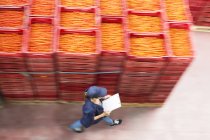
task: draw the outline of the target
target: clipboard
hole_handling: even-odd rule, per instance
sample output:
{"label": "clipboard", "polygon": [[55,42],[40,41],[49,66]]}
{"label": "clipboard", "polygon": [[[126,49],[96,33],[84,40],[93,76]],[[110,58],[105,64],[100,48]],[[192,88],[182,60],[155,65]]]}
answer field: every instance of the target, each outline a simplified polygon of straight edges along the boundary
{"label": "clipboard", "polygon": [[102,102],[102,106],[104,109],[104,111],[108,111],[111,112],[116,109],[120,108],[122,105],[121,106],[121,102],[120,98],[119,93],[113,95],[107,99],[103,101]]}

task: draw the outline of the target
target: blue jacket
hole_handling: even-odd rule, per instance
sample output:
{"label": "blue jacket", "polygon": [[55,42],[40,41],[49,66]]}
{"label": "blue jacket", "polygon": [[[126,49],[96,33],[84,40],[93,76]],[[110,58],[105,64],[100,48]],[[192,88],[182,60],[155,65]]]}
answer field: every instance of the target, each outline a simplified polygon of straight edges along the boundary
{"label": "blue jacket", "polygon": [[80,121],[81,121],[81,124],[85,127],[87,128],[94,124],[98,123],[102,118],[98,119],[99,120],[94,120],[94,117],[99,115],[103,113],[104,111],[103,107],[99,105],[95,104],[94,103],[90,101],[91,100],[87,98],[85,101],[85,104],[83,106],[83,116]]}

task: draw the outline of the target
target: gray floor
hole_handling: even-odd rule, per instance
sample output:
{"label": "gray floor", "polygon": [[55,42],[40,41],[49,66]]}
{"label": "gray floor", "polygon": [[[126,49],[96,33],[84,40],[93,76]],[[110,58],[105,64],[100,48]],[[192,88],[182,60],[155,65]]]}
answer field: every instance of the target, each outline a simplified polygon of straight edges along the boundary
{"label": "gray floor", "polygon": [[81,135],[68,130],[66,126],[81,116],[81,105],[52,104],[48,105],[13,105],[7,104],[4,108],[0,110],[0,140],[137,140],[210,140],[210,63],[210,39],[210,34],[208,33],[193,32],[192,34],[196,57],[194,61],[182,78],[162,108],[122,108],[113,112],[111,116],[114,118],[123,118],[123,124],[115,127],[110,127],[101,123],[85,130]]}

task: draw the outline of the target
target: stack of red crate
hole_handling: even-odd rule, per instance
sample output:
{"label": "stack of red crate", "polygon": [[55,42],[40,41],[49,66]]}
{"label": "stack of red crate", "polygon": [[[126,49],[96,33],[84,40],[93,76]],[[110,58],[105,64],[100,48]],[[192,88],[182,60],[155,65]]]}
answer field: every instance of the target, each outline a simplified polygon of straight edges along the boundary
{"label": "stack of red crate", "polygon": [[89,86],[94,85],[95,81],[95,75],[91,74],[70,74],[60,73],[59,76],[59,88],[60,92],[59,94],[59,98],[63,100],[74,101],[82,101],[84,98],[84,92]]}
{"label": "stack of red crate", "polygon": [[[169,53],[170,52],[168,61],[166,67],[162,70],[161,75],[159,81],[150,97],[149,102],[164,102],[173,89],[176,84],[192,61],[194,56],[193,53],[190,35],[189,29],[190,31],[190,24],[186,23],[180,23],[174,22],[176,23],[168,23],[168,29],[167,29],[169,32],[167,36]],[[182,38],[182,40],[179,39]],[[172,30],[175,29],[174,31]]]}
{"label": "stack of red crate", "polygon": [[[96,71],[98,60],[98,31],[94,29],[88,30],[73,30],[62,29],[58,30],[58,45],[57,43],[58,48],[56,49],[57,55],[56,53],[57,63],[57,67],[59,71],[59,88],[60,92],[59,95],[61,99],[69,100],[73,101],[77,100],[81,101],[82,98],[83,100],[83,93],[80,91],[84,91],[84,88],[86,88],[91,85],[94,84],[95,80],[95,75],[89,73],[92,73]],[[85,47],[83,48],[82,44],[85,44],[86,44],[86,48],[87,47],[94,47],[91,49],[96,50],[88,53],[74,52],[78,50],[74,48],[71,49],[71,44],[75,41],[74,39],[82,39],[80,38],[84,36],[86,36],[87,40],[84,42],[82,42],[86,40],[81,40],[77,43],[82,43],[78,46],[80,49],[85,51]],[[69,35],[74,37],[76,38],[72,39],[68,39],[68,42],[66,43],[60,38],[64,35]],[[89,43],[86,41],[90,41],[90,44],[87,44],[86,43]],[[68,49],[64,52],[63,49]],[[65,46],[64,45],[70,46],[69,47],[69,48]],[[75,73],[82,73],[80,74],[73,74]],[[78,88],[78,87],[82,87],[83,88]],[[90,45],[92,46],[87,46],[88,45]],[[88,40],[89,37],[90,40]]]}
{"label": "stack of red crate", "polygon": [[0,74],[0,84],[3,95],[5,99],[14,99],[16,100],[21,99],[25,100],[29,99],[33,99],[34,95],[33,93],[33,89],[31,88],[30,75],[18,74],[11,73],[7,74],[3,73],[5,74]]}
{"label": "stack of red crate", "polygon": [[[54,27],[55,25],[54,20],[53,18],[43,17],[30,17],[29,22],[29,28],[27,34],[27,46],[25,50],[26,56],[26,60],[27,68],[28,72],[35,72],[36,74],[32,75],[32,80],[33,84],[36,94],[36,99],[55,99],[57,95],[57,86],[55,78],[55,74],[53,72],[55,71],[54,60],[54,43],[55,31]],[[46,75],[38,74],[44,72],[47,73],[51,73]]]}
{"label": "stack of red crate", "polygon": [[[104,87],[108,89],[109,94],[113,94],[117,92],[119,90],[117,90],[119,82],[120,74],[113,74],[118,72],[118,73],[122,72],[126,56],[125,41],[125,21],[123,17],[118,17],[102,16],[101,19],[100,29],[101,29],[100,33],[101,41],[101,51],[99,60],[98,71],[101,72],[105,72],[114,73],[112,74],[98,74],[97,77],[97,85]],[[116,29],[114,28],[111,27],[115,27],[116,25]]]}
{"label": "stack of red crate", "polygon": [[[0,51],[0,71],[5,72],[22,72],[26,71],[24,56],[23,51],[23,46],[25,46],[24,41],[25,34],[25,30],[21,29],[13,29],[8,30],[0,29],[1,43],[0,41],[1,46]],[[10,42],[10,40],[13,40],[13,42]]]}
{"label": "stack of red crate", "polygon": [[57,93],[57,89],[56,78],[54,73],[50,74],[52,73],[43,74],[39,73],[40,74],[30,74],[32,78],[33,87],[35,92],[34,95],[35,99],[42,100],[56,100],[58,96]]}
{"label": "stack of red crate", "polygon": [[97,83],[95,83],[99,86],[107,88],[107,91],[109,95],[112,95],[116,93],[117,91],[118,93],[118,89],[120,74],[115,73],[117,74],[112,73],[110,74],[106,73],[108,74],[98,74],[97,77]]}
{"label": "stack of red crate", "polygon": [[207,1],[208,0],[198,0],[200,1],[196,0],[189,0],[189,5],[190,9],[193,19],[193,23],[196,25],[201,13],[202,13],[203,10]]}
{"label": "stack of red crate", "polygon": [[[24,41],[25,35],[25,29],[24,31],[26,20],[27,22],[27,8],[23,6],[19,7],[0,7],[0,10],[2,18],[0,20],[0,32],[1,38],[0,47],[1,45],[0,51],[1,55],[0,56],[0,71],[9,72],[19,72],[26,71],[24,60],[23,49],[25,45]],[[14,40],[14,42],[10,42],[10,40]]]}
{"label": "stack of red crate", "polygon": [[59,98],[63,100],[74,101],[80,101],[84,99],[84,90],[90,86],[95,84],[95,80],[96,78],[94,73],[97,69],[99,52],[99,33],[97,29],[98,25],[98,21],[97,17],[98,13],[97,8],[93,6],[97,3],[90,1],[68,1],[62,0],[60,6],[58,6],[58,12],[57,16],[58,20],[57,38],[56,57],[56,66],[59,73],[58,75],[59,79]]}
{"label": "stack of red crate", "polygon": [[[31,72],[51,72],[55,71],[54,64],[54,42],[55,38],[54,20],[53,18],[37,17],[31,17],[29,20],[29,28],[27,34],[27,46],[25,52],[26,50],[26,56],[28,71]],[[50,28],[48,29],[50,30],[45,31],[44,27],[40,28],[37,26],[41,26],[42,25]],[[40,38],[39,39],[42,38],[42,40],[38,40],[38,37],[40,34]],[[43,35],[48,34],[45,36]]]}
{"label": "stack of red crate", "polygon": [[[57,54],[57,67],[59,70],[59,95],[61,99],[72,101],[81,101],[82,98],[83,100],[83,95],[82,91],[83,91],[89,86],[95,83],[95,75],[93,74],[88,74],[95,72],[98,60],[97,46],[98,42],[97,40],[98,36],[98,32],[95,30],[87,30],[83,31],[79,30],[75,31],[69,30],[64,30],[60,29],[58,35],[59,42],[61,38],[62,35],[74,35],[78,36],[79,39],[81,34],[91,38],[94,38],[95,42],[91,45],[95,51],[96,52],[88,53],[79,53],[63,51],[62,52],[60,43],[58,43]],[[67,43],[69,46],[73,40],[68,40],[71,42]],[[77,46],[82,48],[80,49],[83,49],[81,45]],[[82,73],[80,74],[73,74],[75,73]],[[83,43],[82,41],[79,43]]]}
{"label": "stack of red crate", "polygon": [[0,70],[1,76],[0,81],[1,89],[3,92],[4,96],[8,99],[8,98],[13,99],[24,99],[33,98],[33,92],[31,86],[30,78],[21,74],[17,74],[15,73],[22,72],[26,72],[25,57],[24,52],[25,44],[26,30],[25,30],[28,14],[28,8],[25,6],[20,6],[25,4],[21,3],[16,3],[15,1],[11,1],[10,6],[8,2],[2,1],[0,3],[1,7],[0,8],[0,12],[2,17],[0,20],[0,47],[1,45],[0,52]]}
{"label": "stack of red crate", "polygon": [[[161,70],[165,66],[166,62],[165,56],[167,56],[166,47],[165,35],[162,33],[164,28],[163,25],[164,20],[160,11],[138,11],[131,9],[127,10],[126,14],[128,26],[127,41],[128,57],[124,67],[124,71],[121,78],[119,89],[120,95],[121,93],[121,98],[123,102],[130,102],[143,103],[147,102],[150,95],[160,75]],[[157,42],[149,43],[147,39],[154,40],[158,40]],[[161,42],[160,46],[156,45],[159,40]],[[163,54],[159,54],[160,51]],[[138,23],[143,22],[140,24]]]}
{"label": "stack of red crate", "polygon": [[[58,14],[58,23],[60,24],[60,28],[58,30],[58,37],[59,37],[65,34],[77,34],[94,36],[96,39],[96,43],[92,45],[98,46],[98,33],[95,29],[97,25],[96,12],[97,14],[96,8],[88,8],[84,9],[76,8],[63,7],[59,7],[60,14]],[[91,53],[82,54],[82,52],[73,53],[72,54],[70,50],[69,53],[63,51],[58,48],[57,63],[57,65],[58,71],[65,72],[95,72],[96,70],[98,58],[98,52],[97,47],[95,53]],[[77,46],[84,50],[86,49],[81,47],[83,46]],[[85,15],[86,14],[91,17],[84,17]],[[84,16],[80,18],[80,14]],[[88,26],[88,21],[90,24],[90,26]],[[70,43],[69,45],[69,51],[70,49]],[[66,49],[68,49],[67,46]]]}
{"label": "stack of red crate", "polygon": [[[166,64],[166,60],[165,58],[167,55],[165,47],[166,47],[165,37],[164,34],[141,34],[131,33],[127,36],[129,37],[129,41],[130,43],[132,38],[150,38],[150,37],[154,38],[161,39],[164,43],[162,47],[164,55],[156,56],[150,57],[152,56],[138,56],[132,55],[131,51],[131,47],[129,50],[128,58],[125,65],[124,71],[121,78],[119,89],[120,95],[121,93],[121,98],[123,102],[131,102],[142,103],[147,102],[148,97],[150,96],[152,91],[155,86],[160,75],[161,71]],[[132,47],[133,45],[134,44],[128,43],[128,46]],[[144,49],[142,48],[138,48],[143,51]],[[156,50],[150,50],[153,51],[158,51]],[[150,44],[151,46],[155,44]],[[148,55],[152,55],[148,53],[147,51]]]}
{"label": "stack of red crate", "polygon": [[196,25],[202,26],[206,26],[209,27],[210,25],[210,0],[206,0],[204,6],[203,5],[202,10],[199,14],[199,18],[197,20]]}

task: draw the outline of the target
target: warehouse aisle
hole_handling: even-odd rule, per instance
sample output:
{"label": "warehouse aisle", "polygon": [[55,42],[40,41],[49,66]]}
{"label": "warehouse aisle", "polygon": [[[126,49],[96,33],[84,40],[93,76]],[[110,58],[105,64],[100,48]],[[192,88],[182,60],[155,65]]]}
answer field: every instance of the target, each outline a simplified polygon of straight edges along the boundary
{"label": "warehouse aisle", "polygon": [[159,108],[122,108],[112,113],[112,118],[122,118],[124,122],[121,126],[111,127],[107,126],[101,123],[88,129],[83,134],[78,134],[68,130],[67,125],[80,117],[81,113],[81,105],[53,104],[31,105],[18,105],[6,104],[4,109],[0,109],[0,140],[114,140],[137,140],[135,139],[144,140],[209,140],[210,138],[210,115],[209,103],[210,95],[210,88],[209,84],[210,78],[210,43],[208,43],[210,39],[210,34],[208,33],[193,32],[192,35],[197,57],[184,75],[163,107]]}

